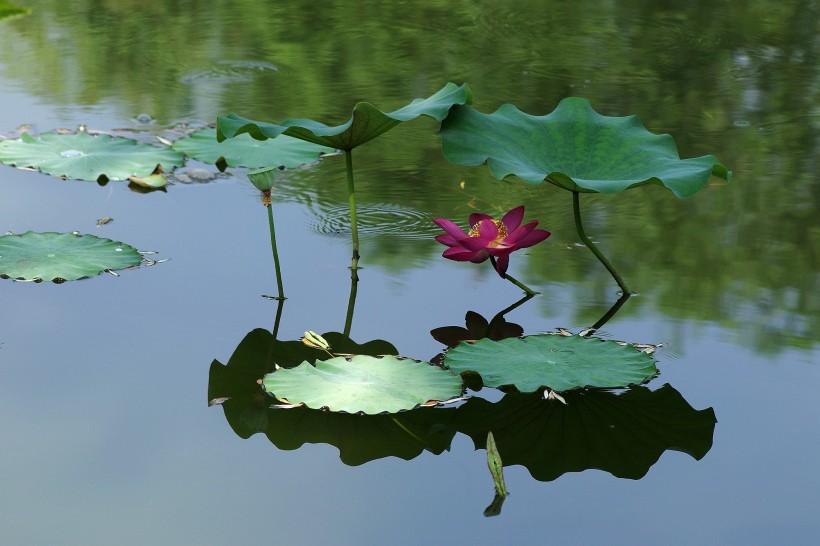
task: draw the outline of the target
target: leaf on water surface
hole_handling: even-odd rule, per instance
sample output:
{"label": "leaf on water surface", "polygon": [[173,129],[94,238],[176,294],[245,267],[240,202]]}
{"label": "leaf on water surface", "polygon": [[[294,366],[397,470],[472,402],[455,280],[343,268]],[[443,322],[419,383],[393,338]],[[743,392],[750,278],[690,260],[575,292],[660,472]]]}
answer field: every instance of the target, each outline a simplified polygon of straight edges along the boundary
{"label": "leaf on water surface", "polygon": [[[301,406],[289,409],[271,409],[273,400],[261,390],[256,380],[279,366],[285,368],[297,366],[304,360],[313,361],[325,355],[323,351],[310,348],[299,341],[278,341],[268,330],[256,329],[246,335],[225,365],[215,360],[211,363],[208,386],[208,405],[220,404],[228,422],[236,434],[245,439],[261,431],[280,449],[297,449],[305,443],[326,443],[338,447],[342,462],[349,465],[359,465],[378,458],[394,456],[409,460],[426,450],[438,454],[448,449],[455,432],[450,423],[455,415],[455,408],[421,408],[415,411],[374,415],[359,415],[316,410]],[[320,335],[335,351],[379,355],[397,352],[393,345],[383,340],[374,340],[360,345],[337,331]]]}
{"label": "leaf on water surface", "polygon": [[46,133],[36,136],[24,134],[18,139],[0,141],[0,162],[22,168],[34,167],[49,175],[73,179],[103,182],[110,180],[125,180],[132,176],[145,177],[157,172],[168,171],[183,164],[184,156],[181,152],[140,143],[134,140],[102,134],[92,135],[84,131],[70,134]]}
{"label": "leaf on water surface", "polygon": [[364,355],[355,355],[349,358],[338,357],[316,362],[314,366],[306,361],[295,368],[278,370],[263,377],[263,386],[268,393],[287,403],[300,403],[315,409],[326,408],[332,411],[355,413],[376,414],[386,412],[392,413],[417,407],[451,400],[462,395],[462,383],[460,378],[446,370],[423,362],[391,356],[376,357]]}
{"label": "leaf on water surface", "polygon": [[[256,380],[278,368],[293,368],[305,361],[312,363],[327,357],[326,352],[306,346],[302,341],[284,341],[275,339],[270,331],[262,329],[255,329],[248,333],[234,351],[227,364],[223,365],[214,359],[211,365],[208,387],[208,398],[209,404],[216,399],[222,399],[240,395],[254,395],[262,392]],[[397,348],[385,340],[373,340],[360,344],[338,332],[325,332],[321,337],[339,353],[377,355],[398,354]],[[270,405],[270,399],[266,396],[265,404]]]}
{"label": "leaf on water surface", "polygon": [[217,141],[216,129],[208,128],[196,132],[173,143],[173,149],[183,153],[190,157],[206,163],[217,165],[222,172],[227,166],[252,168],[273,167],[293,168],[315,162],[324,154],[334,153],[333,148],[308,142],[284,135],[264,141],[257,140],[246,134],[239,135],[233,139],[221,142]]}
{"label": "leaf on water surface", "polygon": [[344,124],[333,127],[308,119],[288,119],[279,124],[253,121],[234,114],[217,118],[217,139],[221,141],[246,133],[258,140],[275,138],[283,134],[317,144],[343,150],[351,150],[377,137],[400,123],[425,115],[440,121],[445,118],[452,107],[458,104],[469,104],[472,100],[472,93],[466,84],[459,86],[453,83],[448,83],[440,91],[425,99],[418,98],[400,109],[386,114],[368,102],[359,102],[354,106],[351,118]]}
{"label": "leaf on water surface", "polygon": [[544,116],[528,115],[511,104],[502,105],[494,114],[483,114],[468,106],[455,105],[441,125],[442,149],[445,158],[454,163],[473,166],[487,163],[492,173],[499,181],[512,174],[533,185],[545,181],[571,191],[611,194],[645,184],[660,184],[682,198],[689,197],[702,189],[713,176],[729,181],[732,174],[712,155],[689,159],[680,159],[672,136],[649,133],[637,116],[615,117],[603,116],[595,112],[587,100],[577,97],[570,97],[561,101],[553,112]]}
{"label": "leaf on water surface", "polygon": [[565,391],[577,388],[588,387],[612,388],[641,383],[651,378],[658,372],[651,356],[630,346],[625,346],[613,341],[605,341],[597,338],[548,334],[541,334],[515,338],[505,339],[497,342],[486,338],[473,343],[462,343],[446,353],[443,364],[455,373],[475,372],[481,376],[484,385],[491,387],[513,386],[522,392],[534,392],[544,387],[557,391]]}
{"label": "leaf on water surface", "polygon": [[75,280],[96,275],[104,271],[112,271],[140,265],[142,258],[141,254],[130,245],[91,235],[80,235],[73,233],[57,233],[53,232],[39,233],[30,231],[22,234],[0,236],[0,277],[31,281],[53,281],[58,282]]}
{"label": "leaf on water surface", "polygon": [[143,177],[132,176],[128,178],[129,182],[136,185],[144,188],[155,189],[162,188],[167,185],[167,180],[163,174],[159,173]]}

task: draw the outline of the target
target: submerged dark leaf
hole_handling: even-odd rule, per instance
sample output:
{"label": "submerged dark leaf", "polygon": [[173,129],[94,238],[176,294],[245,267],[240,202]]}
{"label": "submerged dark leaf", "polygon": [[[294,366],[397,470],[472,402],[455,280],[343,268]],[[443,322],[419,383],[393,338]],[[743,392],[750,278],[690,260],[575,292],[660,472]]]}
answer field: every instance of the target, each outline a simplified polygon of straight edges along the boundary
{"label": "submerged dark leaf", "polygon": [[545,400],[538,394],[509,393],[496,404],[479,398],[472,398],[458,409],[457,429],[472,438],[477,449],[485,448],[488,431],[492,431],[503,466],[524,465],[535,479],[542,481],[554,480],[566,472],[578,472],[588,469],[600,469],[622,478],[640,479],[666,450],[681,451],[700,461],[711,448],[716,419],[713,409],[694,410],[672,386],[665,385],[654,392],[644,387],[634,387],[620,394],[602,391],[574,391],[565,394],[566,404],[556,401]]}

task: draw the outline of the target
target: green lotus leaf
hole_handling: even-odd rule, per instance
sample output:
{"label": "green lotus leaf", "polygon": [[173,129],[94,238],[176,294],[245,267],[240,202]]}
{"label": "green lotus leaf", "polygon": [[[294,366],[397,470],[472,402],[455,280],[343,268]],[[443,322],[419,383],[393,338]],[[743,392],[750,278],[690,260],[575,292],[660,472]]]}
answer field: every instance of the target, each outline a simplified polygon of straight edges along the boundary
{"label": "green lotus leaf", "polygon": [[20,280],[68,281],[96,275],[104,271],[111,271],[136,266],[141,263],[142,257],[136,249],[126,244],[90,235],[80,235],[73,233],[57,233],[53,232],[39,233],[29,231],[22,234],[0,236],[0,277]]}
{"label": "green lotus leaf", "polygon": [[317,144],[343,150],[351,150],[377,137],[398,124],[425,115],[440,121],[445,118],[452,107],[457,104],[469,104],[472,100],[472,93],[466,84],[459,86],[449,83],[434,95],[424,99],[416,99],[404,107],[389,113],[384,113],[368,102],[357,103],[354,107],[352,117],[344,124],[333,127],[308,119],[290,119],[278,124],[253,121],[234,114],[217,118],[217,139],[220,141],[246,133],[258,140],[273,139],[283,134]]}
{"label": "green lotus leaf", "polygon": [[276,167],[293,168],[317,161],[322,154],[333,153],[335,149],[283,135],[264,141],[257,140],[246,134],[242,134],[233,139],[221,142],[217,141],[215,129],[207,128],[193,133],[189,136],[174,142],[173,149],[183,153],[190,157],[206,163],[218,165],[224,164],[231,167],[245,167],[249,168]]}
{"label": "green lotus leaf", "polygon": [[128,178],[131,183],[144,188],[153,189],[164,188],[167,184],[167,180],[163,174],[153,174],[145,177],[140,177],[132,176]]}
{"label": "green lotus leaf", "polygon": [[514,386],[521,392],[533,392],[547,386],[556,391],[565,391],[576,388],[589,387],[611,388],[639,384],[652,377],[658,372],[651,356],[630,346],[589,337],[542,334],[502,340],[497,342],[486,338],[473,343],[462,343],[445,354],[444,365],[455,373],[474,372],[480,375],[485,386],[495,387]]}
{"label": "green lotus leaf", "polygon": [[551,481],[568,472],[579,472],[589,469],[600,469],[620,478],[641,479],[666,450],[673,450],[685,453],[697,460],[702,459],[712,447],[714,430],[717,422],[713,408],[696,410],[669,384],[654,391],[640,386],[618,394],[599,390],[579,390],[565,394],[566,404],[545,399],[537,394],[509,393],[496,404],[474,396],[457,409],[456,429],[471,437],[477,449],[485,448],[488,432],[492,431],[504,466],[523,465],[538,481]]}
{"label": "green lotus leaf", "polygon": [[[293,368],[305,361],[310,363],[327,358],[326,352],[309,347],[299,340],[285,341],[275,339],[271,332],[263,329],[254,329],[246,335],[234,351],[227,364],[222,364],[216,360],[211,363],[208,387],[208,405],[239,395],[256,395],[261,392],[256,381],[267,373],[273,372],[277,367],[286,368]],[[321,335],[331,346],[336,354],[397,355],[399,351],[390,343],[383,340],[373,340],[360,344],[340,332],[327,332]],[[271,402],[266,400],[266,407]]]}
{"label": "green lotus leaf", "polygon": [[181,152],[140,143],[134,140],[106,135],[93,135],[81,131],[74,134],[45,133],[35,137],[25,134],[19,139],[0,141],[0,163],[21,167],[34,167],[49,175],[74,179],[104,182],[108,180],[125,180],[132,176],[145,177],[159,170],[168,171],[183,164],[184,156]]}
{"label": "green lotus leaf", "polygon": [[610,194],[646,184],[660,184],[682,198],[691,196],[703,189],[713,175],[729,182],[731,174],[713,155],[681,160],[672,136],[650,133],[636,116],[616,117],[603,116],[594,111],[586,99],[571,96],[561,101],[553,112],[544,116],[533,116],[520,111],[514,105],[505,104],[492,114],[483,114],[468,106],[454,106],[441,126],[442,150],[445,157],[453,163],[473,166],[487,163],[493,176],[500,180],[513,174],[532,185],[545,181],[571,191]]}
{"label": "green lotus leaf", "polygon": [[290,369],[280,369],[263,377],[263,388],[278,399],[292,404],[301,404],[314,409],[326,408],[332,411],[372,414],[386,412],[393,413],[414,408],[422,404],[444,401],[460,396],[462,389],[461,379],[447,371],[424,362],[388,356],[378,358],[365,355],[355,355],[350,358],[338,357],[316,362],[314,366],[307,362]]}
{"label": "green lotus leaf", "polygon": [[3,0],[0,0],[0,20],[17,16],[24,15],[30,13],[29,9],[19,7]]}

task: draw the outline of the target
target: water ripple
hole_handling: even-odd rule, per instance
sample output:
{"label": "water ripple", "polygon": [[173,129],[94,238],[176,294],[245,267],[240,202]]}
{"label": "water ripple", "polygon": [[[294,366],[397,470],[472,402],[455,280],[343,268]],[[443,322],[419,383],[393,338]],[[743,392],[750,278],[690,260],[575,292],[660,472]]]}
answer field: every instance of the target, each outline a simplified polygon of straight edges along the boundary
{"label": "water ripple", "polygon": [[266,72],[273,72],[278,71],[277,67],[271,63],[252,61],[221,61],[210,67],[190,71],[181,78],[181,82],[187,84],[192,84],[218,81],[227,82],[246,81]]}
{"label": "water ripple", "polygon": [[[357,217],[358,229],[360,237],[387,235],[407,239],[429,239],[442,232],[432,221],[433,215],[393,204],[367,204],[357,206]],[[314,217],[309,223],[310,227],[318,233],[334,236],[349,236],[351,231],[349,211],[347,207],[327,207],[314,213]]]}

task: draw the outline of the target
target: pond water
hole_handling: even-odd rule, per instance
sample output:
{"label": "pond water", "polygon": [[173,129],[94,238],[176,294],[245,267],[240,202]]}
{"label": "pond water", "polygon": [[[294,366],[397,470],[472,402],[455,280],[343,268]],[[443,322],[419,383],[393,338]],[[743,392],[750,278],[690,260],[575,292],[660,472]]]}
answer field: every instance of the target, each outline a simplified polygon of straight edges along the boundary
{"label": "pond water", "polygon": [[[552,540],[580,544],[618,540],[633,544],[810,544],[820,533],[819,320],[820,80],[816,1],[689,3],[685,8],[652,2],[338,2],[324,7],[243,0],[126,2],[19,0],[32,13],[0,22],[0,135],[14,136],[23,124],[42,132],[85,125],[92,130],[126,129],[147,139],[180,124],[203,125],[228,112],[270,121],[300,116],[340,124],[361,99],[388,111],[436,91],[449,81],[469,84],[483,113],[510,101],[529,114],[547,114],[566,96],[585,96],[602,115],[638,115],[651,132],[673,134],[682,158],[713,154],[734,172],[731,184],[713,184],[686,201],[655,185],[610,196],[584,195],[585,227],[637,294],[628,300],[596,335],[629,342],[663,344],[655,354],[660,374],[637,394],[677,392],[701,417],[713,411],[718,424],[694,429],[690,412],[662,414],[651,404],[622,408],[607,398],[561,433],[537,422],[525,429],[520,458],[568,457],[505,467],[509,497],[497,517],[483,516],[494,494],[482,442],[477,450],[466,427],[410,459],[373,455],[394,431],[386,422],[313,423],[297,418],[285,436],[263,410],[231,415],[230,407],[208,406],[210,367],[226,364],[242,342],[276,328],[279,341],[298,340],[304,331],[343,331],[350,297],[350,247],[343,157],[284,172],[272,198],[286,299],[277,320],[276,286],[265,211],[241,168],[202,183],[173,183],[165,192],[137,193],[115,180],[103,186],[0,166],[0,232],[79,231],[123,241],[171,260],[151,267],[62,284],[0,281],[0,412],[5,448],[0,451],[0,533],[7,544],[407,544],[459,542],[497,544]],[[512,255],[510,273],[542,293],[505,315],[527,333],[589,328],[618,300],[618,286],[587,249],[579,246],[568,191],[493,179],[486,167],[460,167],[442,159],[437,122],[424,118],[400,126],[355,151],[363,255],[350,334],[355,341],[388,340],[403,355],[428,361],[445,348],[429,333],[437,327],[463,326],[469,310],[488,319],[520,300],[521,290],[502,280],[488,266],[442,260],[433,218],[450,218],[463,225],[472,211],[497,214],[520,204],[553,235],[544,243]],[[623,410],[620,443],[595,443],[596,418]],[[506,424],[513,428],[534,415],[522,410]],[[671,438],[653,456],[657,434]]]}

